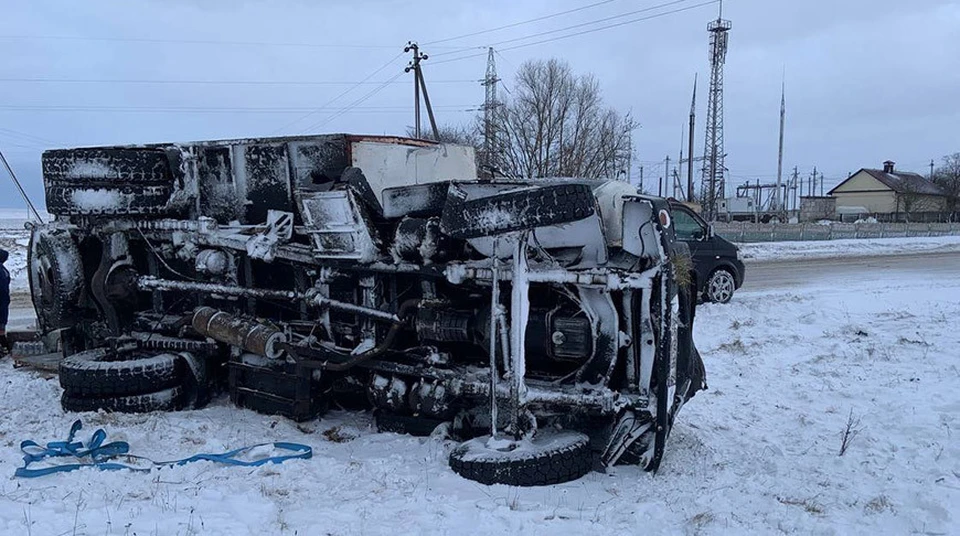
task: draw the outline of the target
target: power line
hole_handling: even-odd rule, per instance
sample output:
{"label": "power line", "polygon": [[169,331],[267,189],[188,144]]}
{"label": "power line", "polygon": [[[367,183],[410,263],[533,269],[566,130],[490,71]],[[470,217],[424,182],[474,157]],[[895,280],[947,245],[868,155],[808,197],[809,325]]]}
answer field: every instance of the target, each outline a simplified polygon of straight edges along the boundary
{"label": "power line", "polygon": [[[153,79],[82,79],[32,78],[27,77],[23,78],[0,78],[0,82],[13,83],[53,83],[76,84],[126,84],[189,85],[302,85],[318,86],[353,85],[375,85],[383,83],[379,81],[288,81],[254,80],[175,80]],[[443,80],[431,81],[431,83],[447,84],[476,83],[474,79],[460,79],[458,80]],[[404,82],[392,82],[398,84]]]}
{"label": "power line", "polygon": [[[400,71],[387,81],[372,90],[363,96],[354,101],[343,110],[337,113],[331,115],[324,120],[314,123],[302,131],[320,129],[334,120],[355,108],[389,85],[389,83],[401,77],[404,73],[404,71]],[[408,113],[409,110],[406,110],[402,113]]]}
{"label": "power line", "polygon": [[546,15],[489,29],[473,32],[426,43],[422,46],[431,46],[437,43],[442,43],[494,32],[545,20],[585,10],[617,1],[618,0],[605,0],[575,8]]}
{"label": "power line", "polygon": [[[0,39],[9,40],[50,40],[73,41],[120,42],[128,42],[158,44],[179,44],[229,46],[257,46],[314,48],[339,49],[396,49],[395,45],[352,44],[334,43],[275,42],[257,41],[219,40],[187,39],[154,38],[87,36],[28,35],[0,35]],[[462,47],[439,47],[443,48],[464,48]]]}
{"label": "power line", "polygon": [[55,145],[60,143],[46,138],[33,135],[23,132],[7,128],[0,127],[0,131],[17,137],[28,142],[34,143],[49,144]]}
{"label": "power line", "polygon": [[582,31],[570,34],[534,42],[509,47],[499,49],[504,52],[517,49],[546,43],[587,34],[645,21],[702,7],[718,3],[719,0],[710,0],[708,1],[685,7],[655,14],[597,28]]}
{"label": "power line", "polygon": [[492,43],[491,46],[496,46],[530,39],[592,25],[619,19],[668,7],[689,2],[693,0],[672,0],[672,1],[617,15],[580,23],[562,28],[542,32]]}
{"label": "power line", "polygon": [[[351,106],[335,108],[287,107],[213,107],[191,106],[126,106],[72,105],[0,105],[0,111],[84,112],[176,113],[180,112],[189,113],[301,113],[309,111],[314,112],[330,112],[339,113],[347,111],[378,113],[401,112],[410,110],[405,106],[379,106],[361,107]],[[436,106],[437,108],[451,110],[463,109],[467,111],[478,109],[474,104]],[[378,90],[387,85],[383,84]]]}
{"label": "power line", "polygon": [[[368,81],[391,65],[405,53],[401,51],[385,63],[365,77],[360,82],[364,83]],[[317,109],[312,111],[301,117],[273,131],[273,134],[283,131],[304,120],[314,115],[321,110]],[[362,84],[358,83],[351,86],[339,94],[322,105],[320,108],[324,108],[331,105],[354,90]]]}
{"label": "power line", "polygon": [[[498,48],[499,53],[547,43],[619,27],[627,25],[650,20],[718,3],[719,0],[709,0],[700,3],[629,20],[559,36],[528,43],[524,43],[504,48]],[[483,52],[479,54],[474,54],[433,62],[433,65],[438,65],[463,60],[486,56]],[[509,41],[514,41],[532,38],[547,33],[554,33],[552,32],[544,32],[522,38],[510,39]],[[675,4],[682,1],[691,1],[689,0],[676,0],[667,4],[662,4],[661,7],[671,4]],[[592,23],[585,23],[578,26]],[[493,43],[494,46],[499,43]]]}

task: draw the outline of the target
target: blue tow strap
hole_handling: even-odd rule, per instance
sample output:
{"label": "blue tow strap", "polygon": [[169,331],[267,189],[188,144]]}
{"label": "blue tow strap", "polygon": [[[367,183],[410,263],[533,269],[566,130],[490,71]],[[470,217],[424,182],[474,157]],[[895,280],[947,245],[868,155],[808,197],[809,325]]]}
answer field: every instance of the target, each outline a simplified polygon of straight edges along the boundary
{"label": "blue tow strap", "polygon": [[[122,441],[105,443],[107,435],[103,429],[96,430],[87,444],[74,440],[75,436],[82,428],[81,420],[77,420],[73,424],[66,440],[50,442],[43,446],[31,440],[21,441],[20,448],[24,455],[24,466],[15,470],[15,477],[32,478],[60,472],[67,472],[88,467],[104,470],[119,470],[123,469],[140,472],[150,472],[154,467],[177,466],[197,461],[208,461],[235,466],[254,467],[272,463],[278,464],[291,459],[311,459],[313,449],[307,445],[285,442],[264,443],[241,448],[218,454],[203,453],[179,460],[158,462],[139,456],[129,454],[129,443]],[[238,459],[237,456],[257,448],[271,446],[276,449],[289,451],[293,454],[282,455],[249,460]],[[81,461],[74,463],[57,464],[41,468],[31,469],[30,465],[49,458],[69,458]],[[142,466],[129,465],[115,461],[119,458],[143,462]]]}

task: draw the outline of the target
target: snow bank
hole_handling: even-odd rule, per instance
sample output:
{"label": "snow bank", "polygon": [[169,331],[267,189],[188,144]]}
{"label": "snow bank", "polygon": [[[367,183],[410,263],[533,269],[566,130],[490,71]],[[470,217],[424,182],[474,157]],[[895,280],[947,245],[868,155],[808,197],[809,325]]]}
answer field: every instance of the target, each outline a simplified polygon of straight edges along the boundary
{"label": "snow bank", "polygon": [[26,259],[27,248],[29,243],[29,234],[25,231],[10,231],[0,228],[0,248],[6,249],[9,253],[9,257],[5,264],[11,276],[11,289],[15,291],[25,291],[29,290],[28,275],[26,269],[27,262]]}
{"label": "snow bank", "polygon": [[759,261],[769,261],[797,259],[897,255],[902,255],[921,252],[937,252],[960,251],[960,236],[942,236],[937,237],[886,238],[882,239],[847,239],[823,241],[797,241],[738,244],[742,257],[746,262]]}
{"label": "snow bank", "polygon": [[[19,441],[62,439],[76,415],[61,412],[57,380],[0,361],[0,476],[0,534],[341,534],[762,534],[950,534],[960,521],[960,442],[951,436],[960,428],[960,373],[955,354],[960,345],[960,276],[930,284],[907,277],[888,279],[885,287],[853,281],[849,286],[786,292],[740,292],[728,306],[706,305],[698,312],[696,338],[704,356],[710,389],[695,396],[680,413],[658,475],[622,466],[566,484],[543,488],[486,487],[462,479],[447,468],[447,456],[455,443],[374,432],[368,413],[334,412],[322,420],[301,425],[232,407],[224,396],[204,410],[152,415],[83,414],[85,439],[98,427],[106,427],[111,439],[129,440],[135,453],[170,460],[267,441],[286,440],[312,445],[315,458],[251,470],[199,463],[147,473],[81,471],[30,480],[9,479],[20,462]],[[844,456],[839,456],[840,436],[851,414],[859,420],[858,433]]]}

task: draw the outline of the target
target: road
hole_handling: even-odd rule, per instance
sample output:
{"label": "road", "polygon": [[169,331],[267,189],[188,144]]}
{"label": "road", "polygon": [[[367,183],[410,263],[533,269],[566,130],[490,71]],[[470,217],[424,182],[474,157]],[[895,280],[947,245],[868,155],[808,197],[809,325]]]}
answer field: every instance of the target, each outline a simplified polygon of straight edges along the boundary
{"label": "road", "polygon": [[747,263],[745,282],[741,290],[748,291],[796,287],[800,286],[829,284],[833,282],[841,282],[849,278],[873,277],[878,279],[878,284],[882,284],[879,279],[884,273],[913,274],[920,277],[935,279],[939,277],[960,275],[960,252],[930,253],[919,252],[909,255],[862,257],[846,257],[823,259],[751,262]]}

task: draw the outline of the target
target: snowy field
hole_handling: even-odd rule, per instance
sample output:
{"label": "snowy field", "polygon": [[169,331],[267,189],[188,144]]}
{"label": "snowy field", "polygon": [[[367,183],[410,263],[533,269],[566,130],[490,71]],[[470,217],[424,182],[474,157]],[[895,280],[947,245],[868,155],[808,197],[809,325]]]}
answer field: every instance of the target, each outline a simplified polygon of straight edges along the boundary
{"label": "snowy field", "polygon": [[[60,411],[57,379],[0,363],[0,475],[0,534],[77,535],[446,534],[957,534],[960,530],[960,327],[960,274],[934,283],[898,275],[880,288],[871,276],[841,287],[740,292],[728,306],[705,305],[698,311],[696,339],[705,359],[710,389],[694,397],[680,415],[658,475],[623,466],[567,484],[543,488],[486,487],[461,479],[448,470],[446,458],[454,443],[374,432],[367,413],[336,412],[305,426],[235,408],[223,397],[204,410],[167,414],[133,415],[83,414],[86,435],[103,426],[111,439],[128,439],[133,452],[156,459],[171,459],[274,440],[301,442],[314,447],[314,458],[256,469],[229,468],[204,462],[146,473],[84,471],[25,480],[10,477],[20,462],[20,440],[62,440],[75,416]],[[856,434],[841,457],[841,434],[851,417]]]}

